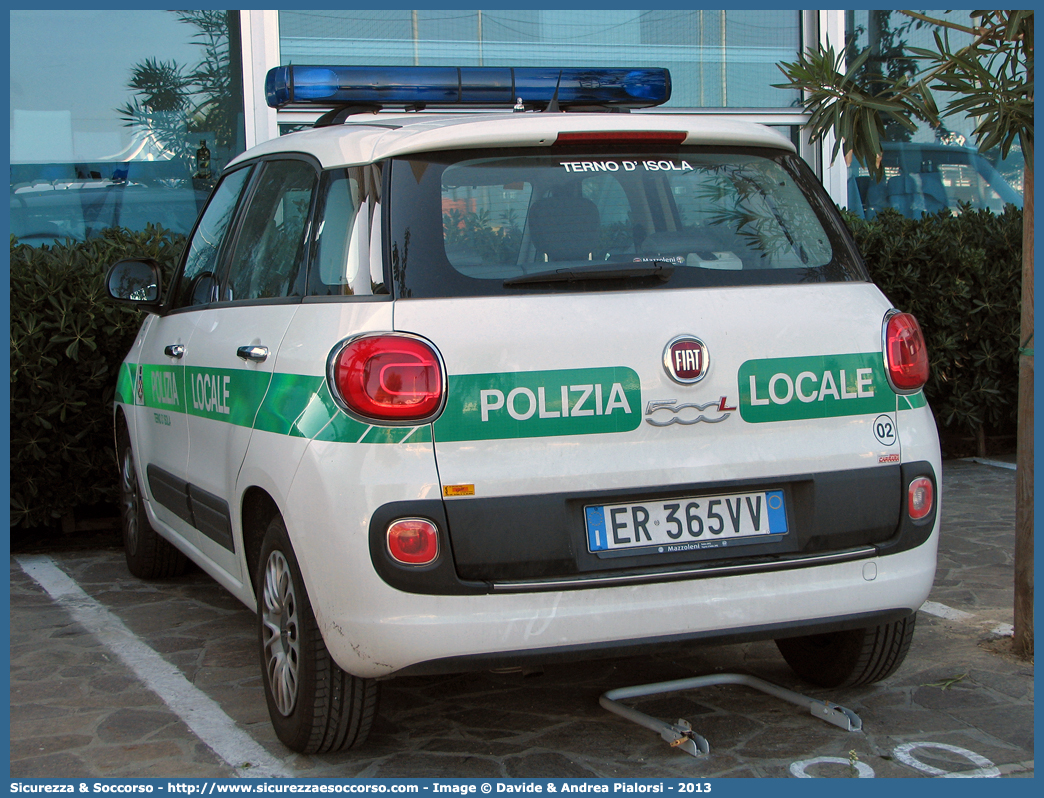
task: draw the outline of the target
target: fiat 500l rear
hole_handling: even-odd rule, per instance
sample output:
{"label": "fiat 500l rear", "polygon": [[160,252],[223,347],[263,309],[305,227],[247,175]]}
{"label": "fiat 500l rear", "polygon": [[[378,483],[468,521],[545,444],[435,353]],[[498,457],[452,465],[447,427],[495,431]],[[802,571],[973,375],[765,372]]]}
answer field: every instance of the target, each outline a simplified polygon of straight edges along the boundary
{"label": "fiat 500l rear", "polygon": [[[230,164],[196,227],[168,300],[161,300],[156,265],[127,261],[110,273],[110,293],[152,312],[128,357],[118,389],[117,428],[128,564],[138,576],[171,575],[183,551],[258,612],[258,642],[269,711],[279,738],[296,751],[332,751],[362,743],[374,718],[379,678],[635,651],[705,640],[773,639],[800,676],[822,685],[864,684],[886,677],[901,664],[934,574],[939,521],[937,433],[923,396],[928,361],[915,319],[897,311],[871,282],[829,199],[788,141],[766,129],[697,116],[573,113],[369,115],[267,143]],[[269,75],[271,102],[335,97],[343,117],[364,101],[414,103],[405,87],[439,72],[438,96],[469,97],[477,82],[496,79],[477,94],[523,91],[519,108],[653,105],[670,94],[665,70],[405,70],[371,91],[369,68],[297,67]]]}
{"label": "fiat 500l rear", "polygon": [[344,670],[364,679],[589,656],[704,640],[776,638],[786,659],[805,678],[823,685],[862,684],[888,676],[902,663],[913,632],[913,612],[929,594],[935,567],[939,454],[934,425],[920,392],[927,371],[923,342],[912,318],[896,312],[866,277],[841,227],[803,163],[784,147],[667,146],[656,131],[643,140],[632,132],[616,141],[600,135],[542,149],[438,151],[391,158],[382,164],[385,266],[394,303],[394,332],[349,336],[331,349],[326,382],[344,412],[358,422],[356,441],[375,440],[367,424],[388,430],[388,443],[352,447],[341,438],[310,443],[285,503],[287,522],[325,645]]}
{"label": "fiat 500l rear", "polygon": [[[329,383],[347,412],[368,423],[401,425],[403,445],[432,450],[435,469],[418,460],[405,483],[389,476],[367,484],[363,496],[337,490],[359,453],[333,443],[310,446],[287,506],[320,624],[343,631],[327,637],[337,662],[359,676],[441,671],[706,638],[787,637],[782,650],[802,674],[826,684],[875,680],[897,668],[934,573],[939,457],[934,425],[919,389],[927,375],[923,344],[913,318],[896,312],[866,276],[837,219],[803,164],[786,149],[665,146],[663,134],[562,137],[564,143],[542,150],[445,151],[392,159],[384,164],[388,214],[385,230],[397,333],[348,340],[330,353]],[[867,627],[880,639],[881,656],[857,666],[841,654],[867,644]]]}

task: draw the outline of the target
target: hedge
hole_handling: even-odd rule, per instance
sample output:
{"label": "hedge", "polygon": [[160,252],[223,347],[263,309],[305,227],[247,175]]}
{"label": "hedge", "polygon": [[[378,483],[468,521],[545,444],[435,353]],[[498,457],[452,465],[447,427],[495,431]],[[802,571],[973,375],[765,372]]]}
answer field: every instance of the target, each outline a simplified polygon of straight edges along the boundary
{"label": "hedge", "polygon": [[[152,257],[170,274],[184,246],[184,236],[152,226],[145,231],[107,230],[102,238],[34,248],[11,241],[11,524],[24,527],[46,526],[76,510],[117,500],[117,477],[112,429],[113,400],[117,371],[141,323],[141,313],[106,300],[102,281],[109,264],[126,257]],[[928,341],[933,372],[925,391],[941,430],[968,435],[1013,433],[1015,426],[1022,213],[1010,207],[1003,215],[967,209],[958,217],[943,214],[912,220],[888,211],[869,221],[846,216],[875,280],[896,307],[916,314]]]}
{"label": "hedge", "polygon": [[11,526],[44,527],[77,509],[117,500],[117,475],[112,423],[113,401],[117,372],[141,324],[141,313],[109,301],[103,286],[106,268],[121,258],[152,257],[170,274],[184,246],[185,237],[151,225],[146,231],[106,230],[101,238],[39,247],[22,246],[11,236]]}

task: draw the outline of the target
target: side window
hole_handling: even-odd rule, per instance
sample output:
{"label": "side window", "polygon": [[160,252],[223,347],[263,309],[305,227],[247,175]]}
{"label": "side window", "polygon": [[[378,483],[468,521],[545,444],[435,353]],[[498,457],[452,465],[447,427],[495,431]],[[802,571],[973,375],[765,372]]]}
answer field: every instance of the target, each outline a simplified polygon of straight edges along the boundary
{"label": "side window", "polygon": [[360,272],[368,279],[368,269],[360,269],[369,259],[368,246],[359,247],[367,241],[366,231],[360,228],[367,223],[367,214],[359,212],[363,204],[362,187],[358,168],[325,172],[321,186],[315,238],[315,249],[309,281],[309,295],[325,296],[370,294],[369,286],[358,285]]}
{"label": "side window", "polygon": [[378,260],[371,261],[371,252],[380,252],[381,221],[380,202],[381,164],[332,170],[322,174],[317,205],[314,239],[308,283],[308,294],[312,296],[370,296],[388,293],[384,281],[382,263]]}
{"label": "side window", "polygon": [[184,267],[173,302],[174,309],[210,303],[216,299],[218,255],[239,201],[252,169],[243,168],[226,175],[215,190],[190,241]]}
{"label": "side window", "polygon": [[316,172],[312,166],[300,159],[266,162],[245,212],[229,265],[222,298],[227,301],[264,299],[290,296],[297,293],[297,278],[301,270],[305,248],[305,235],[313,192],[316,182]]}

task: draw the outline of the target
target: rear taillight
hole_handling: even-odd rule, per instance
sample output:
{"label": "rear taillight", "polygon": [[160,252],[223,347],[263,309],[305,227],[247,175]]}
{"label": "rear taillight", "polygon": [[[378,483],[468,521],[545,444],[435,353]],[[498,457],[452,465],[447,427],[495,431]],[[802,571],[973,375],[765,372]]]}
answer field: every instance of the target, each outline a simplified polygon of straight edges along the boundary
{"label": "rear taillight", "polygon": [[919,520],[924,518],[930,514],[933,508],[934,500],[934,488],[931,480],[925,477],[920,477],[911,482],[908,489],[908,512],[910,519]]}
{"label": "rear taillight", "polygon": [[328,364],[328,377],[332,392],[344,409],[366,420],[390,425],[424,423],[434,420],[443,409],[445,394],[445,374],[439,355],[432,346],[420,338],[403,334],[384,333],[365,335],[346,340],[332,351]]}
{"label": "rear taillight", "polygon": [[904,394],[914,393],[922,388],[927,381],[929,374],[928,356],[923,334],[915,317],[911,314],[894,311],[885,316],[883,335],[884,355],[887,375],[890,385],[897,393]]}
{"label": "rear taillight", "polygon": [[424,565],[432,562],[437,558],[439,550],[437,529],[433,523],[424,519],[401,519],[392,523],[387,530],[387,542],[388,552],[396,561],[411,565]]}

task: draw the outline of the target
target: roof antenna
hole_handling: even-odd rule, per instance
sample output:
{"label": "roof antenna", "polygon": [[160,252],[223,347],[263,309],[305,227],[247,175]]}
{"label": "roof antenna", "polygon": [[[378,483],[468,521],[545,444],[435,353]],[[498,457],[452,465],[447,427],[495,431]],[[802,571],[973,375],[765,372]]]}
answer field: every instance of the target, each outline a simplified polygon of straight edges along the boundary
{"label": "roof antenna", "polygon": [[553,97],[545,109],[545,112],[560,112],[558,100],[559,89],[562,75],[562,70],[560,70]]}

